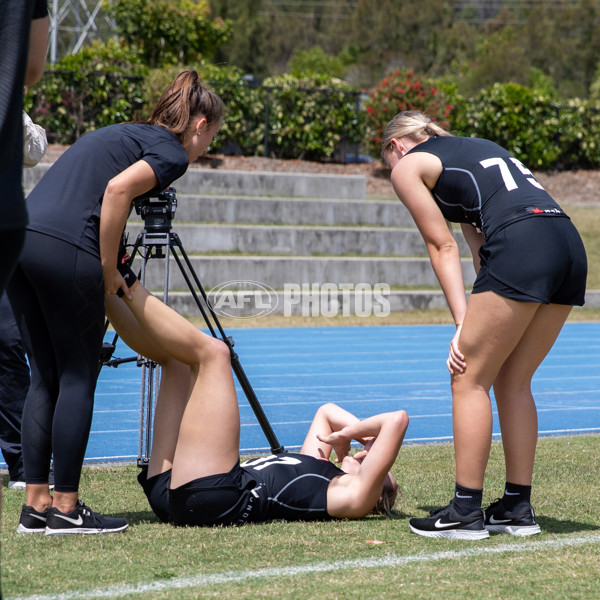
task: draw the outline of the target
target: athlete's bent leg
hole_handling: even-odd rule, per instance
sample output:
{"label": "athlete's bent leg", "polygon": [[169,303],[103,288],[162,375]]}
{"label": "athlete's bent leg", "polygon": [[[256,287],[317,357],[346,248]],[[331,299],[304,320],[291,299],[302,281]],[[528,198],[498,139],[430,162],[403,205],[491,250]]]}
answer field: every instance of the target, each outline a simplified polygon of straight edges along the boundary
{"label": "athlete's bent leg", "polygon": [[181,421],[188,399],[191,382],[191,368],[170,356],[152,341],[123,300],[114,295],[106,295],[106,311],[109,321],[126,344],[136,352],[160,365],[161,369],[160,387],[154,411],[152,445],[148,469],[148,478],[173,468],[172,467]]}
{"label": "athlete's bent leg", "polygon": [[185,319],[152,295],[137,282],[131,289],[131,299],[123,299],[150,339],[164,352],[190,367],[192,384],[189,398],[182,417],[173,463],[171,487],[175,488],[194,479],[213,474],[227,472],[234,466],[239,457],[239,434],[240,430],[239,413],[231,366],[229,349],[223,342],[201,332]]}

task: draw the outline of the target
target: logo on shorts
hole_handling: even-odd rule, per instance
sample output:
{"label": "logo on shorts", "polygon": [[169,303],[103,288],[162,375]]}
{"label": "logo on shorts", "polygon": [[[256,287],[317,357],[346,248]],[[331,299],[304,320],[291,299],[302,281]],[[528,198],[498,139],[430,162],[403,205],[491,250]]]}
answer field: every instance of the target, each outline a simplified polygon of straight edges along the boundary
{"label": "logo on shorts", "polygon": [[560,209],[555,208],[547,209],[543,209],[536,207],[534,208],[530,207],[526,210],[534,214],[541,214],[558,215],[562,215],[565,213]]}

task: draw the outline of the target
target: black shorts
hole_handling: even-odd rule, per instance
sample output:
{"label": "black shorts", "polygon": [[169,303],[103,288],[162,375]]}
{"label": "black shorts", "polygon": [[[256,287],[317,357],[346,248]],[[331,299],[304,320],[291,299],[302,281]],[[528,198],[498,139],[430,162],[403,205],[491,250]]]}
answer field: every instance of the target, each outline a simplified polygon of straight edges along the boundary
{"label": "black shorts", "polygon": [[142,487],[150,505],[156,516],[163,522],[171,522],[170,515],[169,499],[170,491],[171,470],[162,473],[154,476],[148,479],[147,475],[148,471],[148,467],[144,466],[137,477],[138,481]]}
{"label": "black shorts", "polygon": [[587,261],[585,249],[576,228],[567,217],[532,217],[508,225],[496,233],[484,243],[479,252],[481,267],[473,287],[473,294],[490,290],[502,296],[516,301],[580,306],[584,304],[587,273]]}
{"label": "black shorts", "polygon": [[178,525],[201,526],[226,525],[242,523],[245,509],[252,494],[252,489],[245,489],[247,482],[239,462],[227,473],[217,474],[193,480],[175,489],[170,489],[171,470],[147,479],[147,467],[138,474],[138,480],[146,495],[153,511],[160,520]]}

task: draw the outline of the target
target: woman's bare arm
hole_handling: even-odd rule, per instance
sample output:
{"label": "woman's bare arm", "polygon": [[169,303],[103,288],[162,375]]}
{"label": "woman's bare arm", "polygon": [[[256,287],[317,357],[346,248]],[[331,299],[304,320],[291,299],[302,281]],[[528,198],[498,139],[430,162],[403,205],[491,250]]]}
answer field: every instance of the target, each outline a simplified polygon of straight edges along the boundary
{"label": "woman's bare arm", "polygon": [[125,294],[130,293],[123,278],[117,270],[117,257],[120,238],[129,214],[132,201],[137,197],[149,191],[158,185],[158,181],[152,167],[143,160],[139,160],[109,181],[103,197],[100,221],[100,233],[99,238],[100,254],[104,276],[105,290],[106,294],[115,294],[121,288]]}
{"label": "woman's bare arm", "polygon": [[407,413],[402,410],[394,412],[377,415],[347,426],[326,436],[319,436],[323,441],[339,448],[349,447],[351,440],[361,440],[373,438],[371,446],[361,463],[357,474],[341,477],[332,481],[329,486],[327,500],[329,513],[333,516],[343,518],[359,518],[369,513],[381,495],[384,481],[398,455],[409,421]]}

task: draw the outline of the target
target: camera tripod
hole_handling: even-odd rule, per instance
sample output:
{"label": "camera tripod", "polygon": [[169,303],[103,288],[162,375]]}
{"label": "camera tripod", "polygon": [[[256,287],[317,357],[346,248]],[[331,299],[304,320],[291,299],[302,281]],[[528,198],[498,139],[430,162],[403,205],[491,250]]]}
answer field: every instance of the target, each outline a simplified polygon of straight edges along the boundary
{"label": "camera tripod", "polygon": [[[226,335],[178,235],[172,231],[172,220],[176,209],[177,201],[174,188],[167,188],[155,196],[144,196],[135,201],[136,212],[141,215],[144,222],[144,230],[138,234],[130,256],[130,264],[139,252],[142,260],[139,276],[141,284],[145,283],[147,261],[153,258],[164,259],[165,266],[163,300],[168,305],[168,296],[170,257],[173,257],[212,336],[223,341],[230,351],[232,369],[274,454],[279,454],[285,451],[278,440],[243,369],[238,356],[234,349],[234,339]],[[140,415],[137,465],[141,467],[149,462],[152,433],[152,418],[160,381],[160,365],[142,356],[123,358],[112,358],[118,336],[116,333],[112,343],[106,341],[103,345],[100,366],[111,366],[116,367],[120,364],[136,361],[142,370],[140,400]]]}

